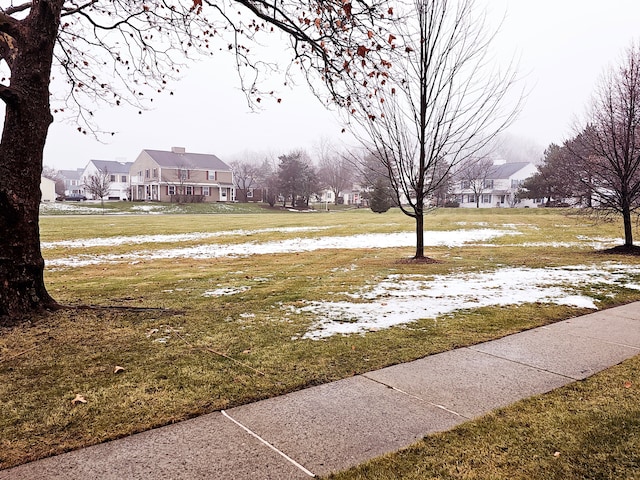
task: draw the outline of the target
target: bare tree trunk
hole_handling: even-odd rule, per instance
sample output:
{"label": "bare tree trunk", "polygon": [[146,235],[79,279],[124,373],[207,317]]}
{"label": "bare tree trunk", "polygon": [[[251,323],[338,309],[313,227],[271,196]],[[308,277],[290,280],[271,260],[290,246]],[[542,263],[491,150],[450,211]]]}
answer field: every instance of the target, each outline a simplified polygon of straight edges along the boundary
{"label": "bare tree trunk", "polygon": [[631,214],[631,209],[626,205],[625,205],[622,212],[624,228],[625,247],[633,247],[633,228]]}
{"label": "bare tree trunk", "polygon": [[416,215],[415,219],[416,225],[416,248],[415,259],[420,259],[424,258],[424,216],[422,212],[421,212]]}
{"label": "bare tree trunk", "polygon": [[17,318],[26,313],[57,306],[44,286],[44,260],[40,251],[39,230],[40,179],[43,161],[43,151],[49,126],[52,120],[49,104],[49,82],[53,49],[60,15],[61,2],[35,2],[25,28],[30,31],[16,39],[18,43],[17,56],[11,60],[11,85],[2,97],[6,104],[5,122],[0,145],[0,248],[0,324]]}

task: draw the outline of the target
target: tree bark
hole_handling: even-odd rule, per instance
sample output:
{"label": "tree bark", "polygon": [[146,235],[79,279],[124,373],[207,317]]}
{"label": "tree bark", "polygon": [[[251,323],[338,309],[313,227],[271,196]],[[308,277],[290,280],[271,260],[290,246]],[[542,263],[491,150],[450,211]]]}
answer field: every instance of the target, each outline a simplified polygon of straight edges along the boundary
{"label": "tree bark", "polygon": [[416,233],[416,248],[415,259],[420,259],[424,258],[424,216],[422,211],[421,211],[415,215]]}
{"label": "tree bark", "polygon": [[623,212],[622,212],[624,228],[625,247],[633,247],[633,227],[631,215],[631,209],[627,206],[623,206]]}
{"label": "tree bark", "polygon": [[39,228],[40,180],[43,163],[43,151],[49,126],[52,121],[49,102],[49,86],[53,53],[59,22],[62,1],[35,0],[29,15],[22,24],[16,43],[15,56],[11,64],[11,98],[3,97],[6,104],[5,120],[0,147],[0,244],[0,324],[9,322],[33,311],[58,306],[44,287],[44,261],[40,249]]}

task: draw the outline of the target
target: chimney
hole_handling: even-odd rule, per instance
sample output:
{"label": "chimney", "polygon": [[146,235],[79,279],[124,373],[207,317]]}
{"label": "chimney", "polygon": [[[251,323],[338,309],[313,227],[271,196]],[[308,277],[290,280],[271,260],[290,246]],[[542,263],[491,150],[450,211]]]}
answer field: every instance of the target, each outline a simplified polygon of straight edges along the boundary
{"label": "chimney", "polygon": [[172,147],[171,150],[172,153],[183,154],[184,154],[186,150],[185,147]]}

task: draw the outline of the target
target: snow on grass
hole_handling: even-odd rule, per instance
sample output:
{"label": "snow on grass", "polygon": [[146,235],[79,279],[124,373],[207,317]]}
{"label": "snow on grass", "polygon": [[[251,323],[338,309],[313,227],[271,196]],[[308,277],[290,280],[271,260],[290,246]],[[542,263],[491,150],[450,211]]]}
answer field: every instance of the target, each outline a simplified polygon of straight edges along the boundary
{"label": "snow on grass", "polygon": [[91,213],[93,214],[107,212],[110,210],[107,208],[103,210],[102,208],[81,206],[77,203],[73,204],[69,203],[51,202],[45,203],[40,203],[40,213],[45,214],[55,212],[59,212],[83,214],[87,214]]}
{"label": "snow on grass", "polygon": [[228,296],[246,292],[252,288],[248,286],[242,286],[240,287],[223,287],[213,290],[204,292],[201,296],[208,297]]}
{"label": "snow on grass", "polygon": [[[106,263],[132,262],[145,260],[174,259],[186,258],[193,259],[205,259],[225,257],[243,257],[255,255],[307,252],[325,249],[364,249],[410,247],[415,246],[415,232],[401,232],[395,233],[361,234],[357,235],[308,238],[296,238],[278,241],[264,242],[250,242],[238,244],[213,244],[167,249],[141,251],[123,254],[83,255],[47,260],[47,266],[56,268],[63,267],[78,267]],[[425,232],[425,246],[461,246],[468,243],[488,241],[506,235],[518,235],[519,232],[508,230],[486,229],[442,231]]]}
{"label": "snow on grass", "polygon": [[96,238],[79,239],[50,242],[42,242],[41,248],[45,249],[58,247],[71,248],[104,247],[123,245],[130,245],[150,243],[169,243],[201,240],[224,236],[248,236],[261,233],[282,232],[288,233],[311,232],[325,230],[332,227],[326,227],[295,227],[269,228],[253,230],[237,230],[213,232],[197,232],[181,234],[168,234],[123,236]]}
{"label": "snow on grass", "polygon": [[602,266],[574,266],[539,268],[503,268],[488,272],[429,276],[417,275],[390,275],[378,284],[351,295],[355,301],[323,302],[312,302],[307,306],[297,309],[298,313],[312,313],[318,317],[312,328],[302,338],[319,339],[338,334],[362,333],[408,323],[421,319],[434,318],[460,310],[491,306],[514,305],[537,302],[596,309],[596,300],[579,291],[585,287],[603,285],[612,285],[640,290],[640,282],[631,280],[632,276],[640,275],[640,266],[616,264],[606,264]]}

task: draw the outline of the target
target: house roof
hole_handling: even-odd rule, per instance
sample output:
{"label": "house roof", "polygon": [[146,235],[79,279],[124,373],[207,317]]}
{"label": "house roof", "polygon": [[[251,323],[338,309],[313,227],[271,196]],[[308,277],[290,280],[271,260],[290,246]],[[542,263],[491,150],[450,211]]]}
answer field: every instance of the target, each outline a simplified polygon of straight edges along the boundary
{"label": "house roof", "polygon": [[204,154],[185,152],[180,152],[176,153],[171,151],[151,150],[146,149],[142,150],[147,154],[161,167],[200,170],[206,170],[231,171],[230,167],[216,156],[211,154]]}
{"label": "house roof", "polygon": [[94,164],[96,168],[104,172],[113,173],[117,173],[128,174],[131,166],[133,162],[125,162],[102,160],[90,160],[90,162]]}
{"label": "house roof", "polygon": [[79,180],[82,174],[83,170],[84,169],[77,169],[73,170],[59,170],[60,175],[62,175],[65,179],[72,180]]}
{"label": "house roof", "polygon": [[522,169],[530,165],[530,162],[514,162],[512,163],[507,163],[499,165],[494,165],[488,172],[486,178],[495,180],[500,179],[506,179],[510,177]]}

